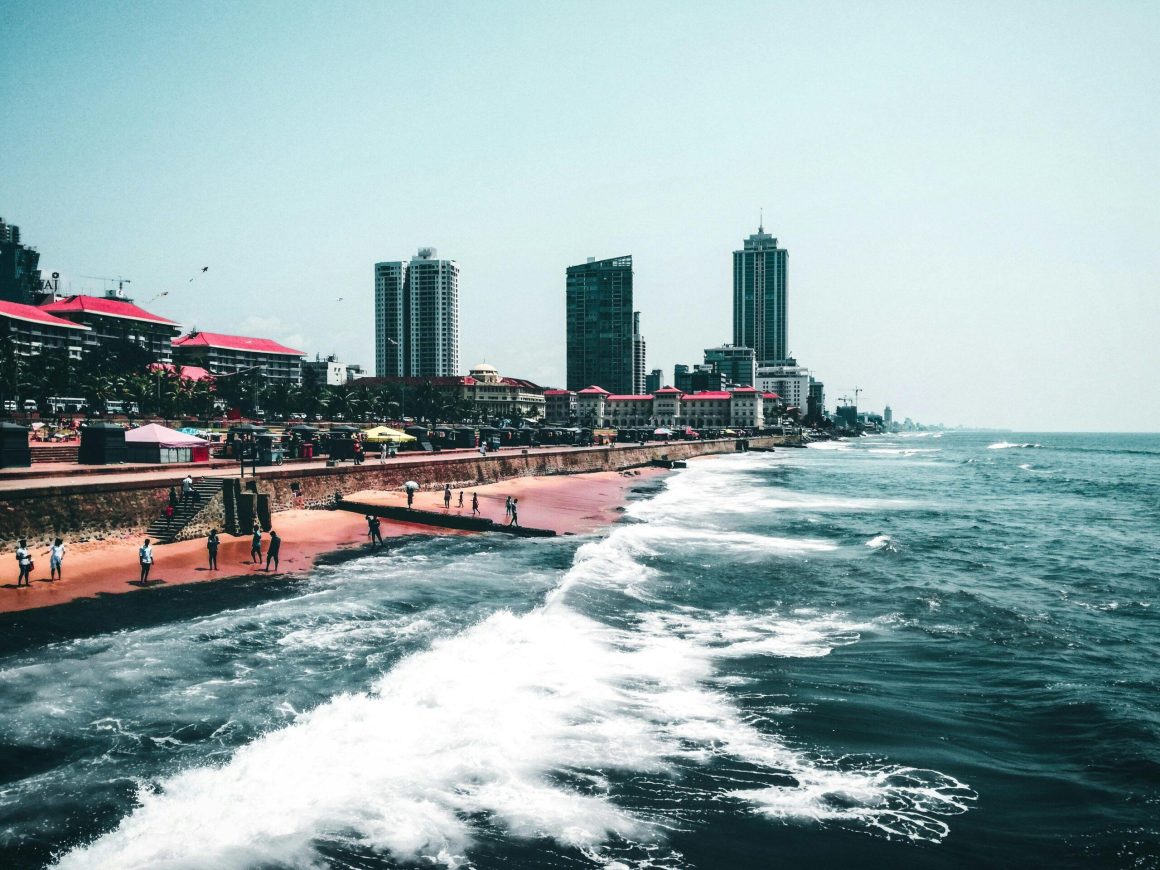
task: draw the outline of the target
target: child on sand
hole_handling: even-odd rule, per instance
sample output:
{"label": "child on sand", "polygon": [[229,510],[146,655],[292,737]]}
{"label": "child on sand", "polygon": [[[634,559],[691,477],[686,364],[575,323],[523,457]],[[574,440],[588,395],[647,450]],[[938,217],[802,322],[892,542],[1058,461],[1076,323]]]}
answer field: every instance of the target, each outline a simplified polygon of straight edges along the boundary
{"label": "child on sand", "polygon": [[58,537],[50,548],[50,576],[51,580],[60,580],[61,576],[62,564],[66,549],[63,540]]}
{"label": "child on sand", "polygon": [[148,579],[151,567],[153,563],[153,554],[151,545],[149,539],[145,539],[143,544],[139,549],[140,577],[140,582],[143,586],[148,583]]}

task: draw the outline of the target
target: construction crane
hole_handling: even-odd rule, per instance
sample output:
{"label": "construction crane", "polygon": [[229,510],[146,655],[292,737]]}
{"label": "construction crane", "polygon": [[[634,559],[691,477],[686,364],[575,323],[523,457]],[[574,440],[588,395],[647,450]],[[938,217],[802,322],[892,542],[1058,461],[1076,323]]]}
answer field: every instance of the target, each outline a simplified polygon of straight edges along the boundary
{"label": "construction crane", "polygon": [[[79,277],[95,280],[100,280],[104,282],[116,282],[117,286],[116,297],[124,297],[123,288],[125,284],[131,283],[131,279],[126,279],[120,276],[116,277],[90,276],[83,275]],[[107,287],[105,289],[106,296],[113,297],[113,291]]]}
{"label": "construction crane", "polygon": [[[844,392],[848,393],[852,392],[854,395],[853,402],[853,406],[857,408],[860,393],[864,391],[861,387],[854,387],[852,388],[839,388]],[[837,398],[849,405],[850,399],[848,395],[844,395]]]}

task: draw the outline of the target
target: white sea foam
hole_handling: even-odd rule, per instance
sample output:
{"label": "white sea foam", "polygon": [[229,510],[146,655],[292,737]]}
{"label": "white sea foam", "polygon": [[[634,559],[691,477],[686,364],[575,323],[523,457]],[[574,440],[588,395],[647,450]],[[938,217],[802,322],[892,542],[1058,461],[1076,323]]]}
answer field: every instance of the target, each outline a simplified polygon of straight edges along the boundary
{"label": "white sea foam", "polygon": [[1035,443],[1015,443],[1003,441],[988,445],[988,449],[994,450],[1005,449],[1024,449],[1041,448],[1042,445]]}
{"label": "white sea foam", "polygon": [[[645,597],[655,572],[641,560],[684,545],[730,553],[805,552],[833,547],[828,542],[770,538],[711,528],[682,513],[698,496],[676,476],[649,523],[626,524],[578,549],[573,566],[541,607],[521,616],[502,611],[399,662],[364,693],[340,695],[240,749],[227,763],[188,770],[138,793],[138,806],[114,830],[58,860],[61,868],[239,869],[259,866],[324,867],[317,845],[326,842],[391,854],[397,861],[464,867],[481,821],[517,838],[545,838],[598,860],[609,840],[662,844],[670,821],[656,808],[646,815],[618,806],[607,776],[614,771],[655,774],[679,780],[682,769],[719,758],[752,768],[755,780],[791,776],[796,785],[714,792],[750,803],[771,819],[809,820],[937,841],[947,834],[943,816],[963,810],[973,793],[941,774],[844,758],[832,761],[786,745],[733,703],[716,668],[743,656],[820,657],[857,642],[869,628],[837,613],[810,610],[751,614],[657,608],[616,629],[576,612],[568,600],[582,590],[613,590]],[[287,633],[283,647],[289,653],[355,640],[363,647],[371,626],[352,629],[322,623]]]}
{"label": "white sea foam", "polygon": [[896,552],[898,548],[895,540],[889,534],[880,534],[866,541],[865,546],[875,550],[882,550],[888,552]]}

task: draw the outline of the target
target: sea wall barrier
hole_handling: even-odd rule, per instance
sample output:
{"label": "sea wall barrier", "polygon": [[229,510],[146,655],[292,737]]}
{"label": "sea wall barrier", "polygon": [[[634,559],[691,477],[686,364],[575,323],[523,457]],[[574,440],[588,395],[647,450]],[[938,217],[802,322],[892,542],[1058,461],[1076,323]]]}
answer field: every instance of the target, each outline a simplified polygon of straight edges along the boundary
{"label": "sea wall barrier", "polygon": [[[648,465],[657,459],[685,460],[700,456],[735,452],[739,448],[736,439],[562,449],[512,448],[486,455],[405,455],[381,464],[372,460],[360,466],[293,465],[263,468],[256,479],[258,488],[271,513],[321,503],[333,503],[336,495],[370,489],[393,490],[412,480],[424,488],[473,486],[521,476],[567,474],[636,468]],[[207,469],[208,475],[188,465],[161,470],[142,479],[114,481],[100,475],[28,480],[27,488],[0,492],[0,547],[11,548],[23,536],[38,546],[57,535],[73,541],[142,535],[162,511],[170,486],[178,486],[188,470],[199,476],[225,476],[226,469]],[[221,506],[215,503],[181,537],[204,533],[202,527],[225,519]],[[770,448],[785,442],[780,435],[748,438],[751,448]]]}

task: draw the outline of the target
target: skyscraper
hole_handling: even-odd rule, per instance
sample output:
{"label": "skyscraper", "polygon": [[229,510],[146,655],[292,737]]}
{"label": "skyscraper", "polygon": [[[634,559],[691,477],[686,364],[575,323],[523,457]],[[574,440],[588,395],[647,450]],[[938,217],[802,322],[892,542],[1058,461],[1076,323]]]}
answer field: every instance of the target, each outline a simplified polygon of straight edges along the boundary
{"label": "skyscraper", "polygon": [[635,360],[638,347],[643,356],[643,339],[638,340],[638,319],[633,309],[633,276],[632,257],[628,255],[599,261],[591,257],[587,263],[568,267],[566,273],[567,389],[577,391],[592,385],[600,386],[614,394],[631,394],[635,387]]}
{"label": "skyscraper", "polygon": [[375,303],[376,371],[377,376],[432,377],[452,376],[458,373],[458,285],[459,267],[455,260],[437,260],[435,248],[421,248],[409,263],[398,261],[377,263],[375,267]]}
{"label": "skyscraper", "polygon": [[645,393],[646,371],[646,342],[640,330],[640,311],[633,311],[633,394],[639,395]]}
{"label": "skyscraper", "polygon": [[39,255],[35,248],[31,248],[21,244],[20,227],[6,222],[0,217],[0,300],[29,304],[34,304],[40,286]]}
{"label": "skyscraper", "polygon": [[757,233],[745,240],[742,249],[733,252],[733,346],[754,348],[757,365],[769,364],[788,358],[787,325],[787,268],[788,250],[778,247],[776,239],[765,232],[760,224]]}

